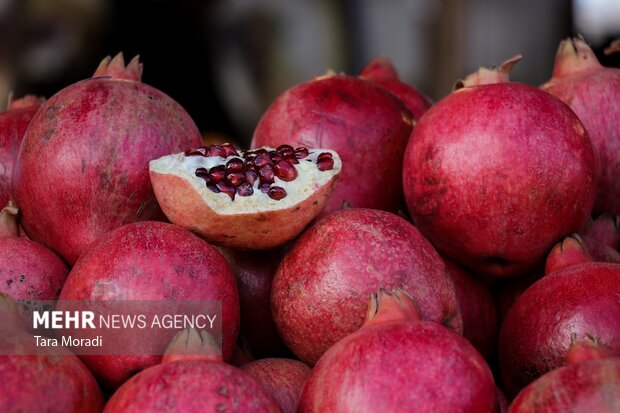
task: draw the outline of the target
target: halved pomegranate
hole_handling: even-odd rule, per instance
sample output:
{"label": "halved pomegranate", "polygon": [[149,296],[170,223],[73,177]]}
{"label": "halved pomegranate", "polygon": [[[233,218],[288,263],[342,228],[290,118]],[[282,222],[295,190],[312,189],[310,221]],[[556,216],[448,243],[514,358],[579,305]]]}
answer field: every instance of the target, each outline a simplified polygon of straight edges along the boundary
{"label": "halved pomegranate", "polygon": [[324,149],[312,149],[282,145],[275,149],[268,147],[239,152],[230,144],[187,149],[184,153],[169,155],[150,162],[150,175],[155,194],[162,209],[170,221],[201,235],[210,242],[229,247],[251,249],[266,249],[281,245],[297,236],[317,215],[325,205],[334,188],[341,169],[341,160],[336,152]]}

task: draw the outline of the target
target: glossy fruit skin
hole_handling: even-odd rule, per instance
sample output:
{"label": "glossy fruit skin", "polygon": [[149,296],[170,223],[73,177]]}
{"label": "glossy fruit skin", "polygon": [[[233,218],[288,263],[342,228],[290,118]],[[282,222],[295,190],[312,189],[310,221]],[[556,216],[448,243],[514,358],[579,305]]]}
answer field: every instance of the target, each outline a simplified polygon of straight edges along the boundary
{"label": "glossy fruit skin", "polygon": [[466,339],[436,323],[414,321],[410,322],[398,322],[363,328],[341,340],[325,353],[314,368],[301,396],[299,413],[330,412],[334,413],[353,412],[466,412],[489,413],[497,411],[497,392],[490,369],[482,358]]}
{"label": "glossy fruit skin", "polygon": [[158,157],[200,145],[200,135],[191,118],[180,105],[159,90],[137,81],[107,77],[97,77],[78,82],[60,91],[43,104],[33,119],[26,133],[15,164],[12,183],[15,200],[22,212],[22,224],[28,236],[56,252],[71,264],[102,234],[133,221],[161,218],[162,214],[156,201],[149,179],[148,162]]}
{"label": "glossy fruit skin", "polygon": [[308,365],[313,365],[328,348],[361,326],[365,316],[370,293],[380,288],[393,289],[402,288],[412,296],[424,319],[444,324],[460,333],[462,329],[462,320],[458,307],[454,284],[445,272],[445,267],[436,251],[414,226],[399,216],[383,211],[360,208],[352,208],[333,213],[311,227],[294,243],[281,262],[272,284],[271,306],[275,322],[284,341],[294,354]]}
{"label": "glossy fruit skin", "polygon": [[197,412],[236,412],[259,413],[280,413],[281,411],[275,399],[253,378],[236,368],[221,362],[200,360],[169,362],[150,367],[130,379],[113,395],[104,409],[104,413],[137,413],[160,412],[188,413]]}
{"label": "glossy fruit skin", "polygon": [[557,241],[582,227],[590,215],[595,196],[596,168],[593,150],[585,128],[574,113],[564,103],[539,89],[518,83],[496,83],[462,88],[449,95],[429,109],[416,125],[405,155],[403,170],[404,189],[408,207],[414,223],[442,254],[477,273],[497,277],[524,274],[533,269]]}
{"label": "glossy fruit skin", "polygon": [[498,345],[500,370],[507,393],[513,395],[533,380],[552,369],[565,365],[569,347],[573,340],[580,341],[594,339],[606,347],[615,355],[620,355],[620,265],[604,263],[586,263],[569,267],[557,272],[546,275],[527,289],[509,311],[501,327]]}
{"label": "glossy fruit skin", "polygon": [[620,411],[620,358],[609,358],[611,359],[595,360],[561,367],[547,373],[530,384],[519,393],[509,408],[508,413],[593,413],[610,413]]}
{"label": "glossy fruit skin", "polygon": [[[220,300],[222,313],[223,354],[225,359],[229,358],[233,351],[239,328],[239,300],[234,276],[222,255],[212,246],[183,228],[170,224],[152,221],[142,221],[125,225],[101,237],[76,264],[71,271],[60,296],[61,300]],[[102,384],[109,388],[116,388],[132,374],[139,370],[159,362],[161,356],[148,356],[92,355],[80,357]],[[163,351],[171,338],[160,337]],[[145,341],[149,336],[149,330],[144,330]],[[108,330],[108,337],[113,337]]]}
{"label": "glossy fruit skin", "polygon": [[311,373],[311,369],[303,363],[297,360],[281,358],[266,358],[247,363],[240,369],[258,380],[278,401],[283,413],[296,413],[301,393],[306,382]]}
{"label": "glossy fruit skin", "polygon": [[283,143],[312,148],[326,148],[334,150],[340,155],[343,165],[338,185],[320,216],[324,216],[343,207],[343,203],[356,207],[372,208],[396,212],[403,204],[401,174],[403,153],[412,130],[412,115],[401,101],[382,87],[354,76],[332,75],[311,80],[288,89],[273,102],[261,118],[254,132],[251,146],[255,148],[265,146],[275,147]]}

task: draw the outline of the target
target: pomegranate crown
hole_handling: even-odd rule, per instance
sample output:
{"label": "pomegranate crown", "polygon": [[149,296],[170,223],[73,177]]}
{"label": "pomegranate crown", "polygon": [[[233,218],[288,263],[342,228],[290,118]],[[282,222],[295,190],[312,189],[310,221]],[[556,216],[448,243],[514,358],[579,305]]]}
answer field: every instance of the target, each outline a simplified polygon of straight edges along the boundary
{"label": "pomegranate crown", "polygon": [[362,70],[359,76],[360,78],[368,80],[380,81],[393,80],[399,80],[398,74],[395,68],[390,59],[380,57],[376,57],[369,62]]}
{"label": "pomegranate crown", "polygon": [[601,65],[596,56],[583,37],[579,36],[574,38],[568,38],[560,42],[556,55],[552,77],[556,78],[592,69],[600,68]]}
{"label": "pomegranate crown", "polygon": [[505,61],[498,67],[487,68],[481,67],[475,72],[468,75],[463,79],[457,80],[453,88],[454,92],[463,88],[481,85],[501,83],[505,83],[510,81],[509,76],[512,69],[522,58],[522,55],[518,54]]}
{"label": "pomegranate crown", "polygon": [[418,307],[408,293],[402,289],[397,289],[392,291],[382,288],[376,293],[371,293],[367,314],[363,326],[366,327],[371,325],[386,324],[398,322],[414,321],[418,321],[422,319]]}
{"label": "pomegranate crown", "polygon": [[18,99],[14,99],[13,92],[10,92],[8,96],[8,101],[7,110],[10,110],[28,108],[34,106],[41,106],[45,102],[45,98],[34,95],[26,95]]}
{"label": "pomegranate crown", "polygon": [[204,330],[198,331],[192,328],[179,331],[168,346],[162,359],[162,363],[177,361],[200,360],[223,361],[221,349],[215,340],[213,336]]}
{"label": "pomegranate crown", "polygon": [[110,55],[103,59],[94,73],[93,78],[100,77],[109,77],[113,79],[119,79],[140,82],[141,80],[143,69],[143,64],[139,62],[139,55],[136,55],[126,66],[125,63],[123,53],[119,52],[113,59]]}
{"label": "pomegranate crown", "polygon": [[18,218],[19,210],[12,201],[9,201],[8,205],[0,211],[0,238],[9,237],[18,237],[20,234],[18,222]]}

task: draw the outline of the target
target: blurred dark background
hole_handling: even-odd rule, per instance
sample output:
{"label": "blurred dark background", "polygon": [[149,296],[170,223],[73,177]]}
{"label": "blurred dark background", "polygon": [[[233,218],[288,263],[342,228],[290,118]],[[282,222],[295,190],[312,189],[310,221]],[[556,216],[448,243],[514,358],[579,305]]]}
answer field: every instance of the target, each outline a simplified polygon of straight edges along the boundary
{"label": "blurred dark background", "polygon": [[513,71],[513,80],[539,85],[550,77],[556,48],[563,38],[581,33],[606,66],[620,66],[620,56],[603,56],[602,51],[612,39],[620,37],[620,0],[523,0],[518,2],[507,0],[123,0],[0,0],[0,108],[5,105],[7,92],[12,89],[16,96],[32,93],[49,97],[65,86],[91,75],[103,57],[123,51],[127,60],[139,53],[145,66],[143,81],[169,94],[186,108],[204,134],[246,145],[259,117],[273,99],[288,87],[324,73],[329,69],[356,75],[363,65],[375,56],[389,57],[403,79],[437,100],[449,92],[454,81],[481,66],[497,65],[518,52],[525,56]]}

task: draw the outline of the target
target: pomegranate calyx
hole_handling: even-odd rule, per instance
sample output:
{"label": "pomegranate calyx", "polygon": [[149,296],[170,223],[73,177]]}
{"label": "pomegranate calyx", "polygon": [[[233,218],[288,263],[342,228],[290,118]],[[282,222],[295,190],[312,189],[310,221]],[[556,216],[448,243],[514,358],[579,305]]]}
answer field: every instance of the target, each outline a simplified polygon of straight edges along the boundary
{"label": "pomegranate calyx", "polygon": [[362,79],[367,80],[380,81],[399,80],[398,74],[390,59],[380,57],[376,57],[369,62],[362,70],[359,76]]}
{"label": "pomegranate calyx", "polygon": [[481,67],[475,72],[468,75],[463,79],[456,82],[452,91],[456,91],[460,89],[474,86],[501,83],[505,83],[510,81],[509,76],[512,69],[522,58],[522,55],[518,54],[505,61],[498,67],[487,68]]}
{"label": "pomegranate calyx", "polygon": [[18,99],[13,99],[13,92],[9,92],[7,110],[11,110],[28,108],[34,106],[40,106],[45,102],[45,98],[34,95],[26,95]]}
{"label": "pomegranate calyx", "polygon": [[415,321],[419,321],[422,319],[419,309],[409,294],[401,289],[390,291],[381,287],[377,293],[371,293],[367,315],[362,327],[374,325],[404,322]]}
{"label": "pomegranate calyx", "polygon": [[19,210],[12,201],[9,201],[8,205],[0,211],[0,238],[11,237],[19,237],[20,234],[18,220]]}
{"label": "pomegranate calyx", "polygon": [[600,339],[589,334],[586,334],[584,340],[577,340],[576,334],[572,333],[571,336],[571,344],[567,356],[567,364],[571,365],[587,361],[604,359],[613,357],[613,353],[608,346],[600,342]]}
{"label": "pomegranate calyx", "polygon": [[139,55],[136,55],[126,66],[125,63],[123,53],[119,52],[113,59],[109,55],[103,59],[94,73],[93,78],[102,77],[109,77],[113,79],[126,80],[140,82],[141,80],[143,69],[143,64],[139,62]]}
{"label": "pomegranate calyx", "polygon": [[556,55],[552,78],[557,78],[585,71],[602,67],[592,50],[581,36],[573,38],[568,38],[560,42]]}
{"label": "pomegranate calyx", "polygon": [[612,42],[608,47],[604,49],[604,54],[608,56],[616,53],[620,52],[620,39],[617,39],[613,41]]}
{"label": "pomegranate calyx", "polygon": [[162,363],[177,361],[198,360],[223,361],[223,357],[221,349],[211,334],[204,330],[198,331],[192,328],[179,332],[168,346],[162,359]]}
{"label": "pomegranate calyx", "polygon": [[545,274],[548,274],[559,271],[565,268],[579,264],[590,262],[593,262],[594,260],[581,236],[574,232],[555,245],[547,257],[545,265]]}

